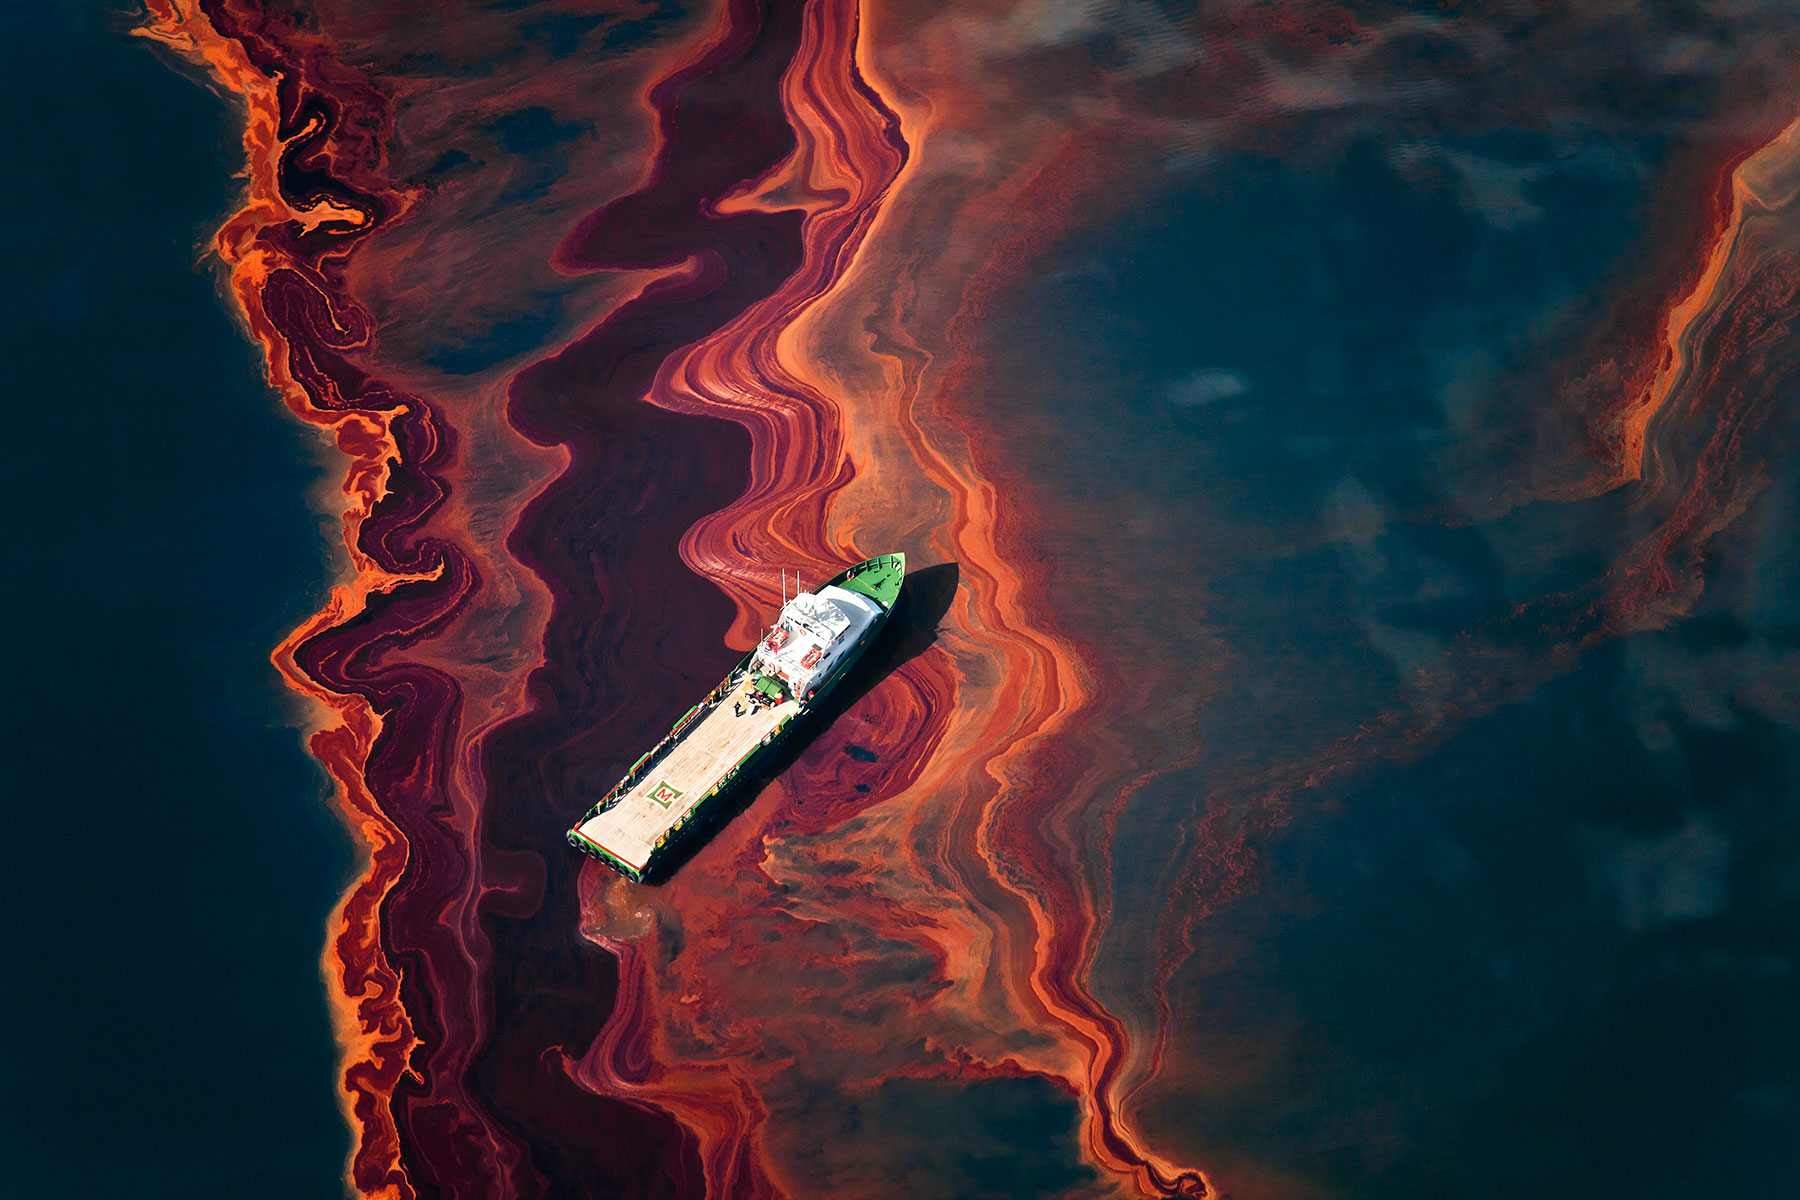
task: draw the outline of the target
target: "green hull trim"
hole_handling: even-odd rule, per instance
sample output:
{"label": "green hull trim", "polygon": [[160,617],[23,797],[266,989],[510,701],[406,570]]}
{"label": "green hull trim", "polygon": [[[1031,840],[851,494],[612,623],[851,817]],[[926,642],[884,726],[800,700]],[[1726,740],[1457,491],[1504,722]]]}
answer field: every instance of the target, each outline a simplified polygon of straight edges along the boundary
{"label": "green hull trim", "polygon": [[836,586],[870,597],[886,611],[891,611],[898,598],[902,586],[906,568],[906,559],[902,552],[868,560],[851,568],[828,582],[825,586]]}

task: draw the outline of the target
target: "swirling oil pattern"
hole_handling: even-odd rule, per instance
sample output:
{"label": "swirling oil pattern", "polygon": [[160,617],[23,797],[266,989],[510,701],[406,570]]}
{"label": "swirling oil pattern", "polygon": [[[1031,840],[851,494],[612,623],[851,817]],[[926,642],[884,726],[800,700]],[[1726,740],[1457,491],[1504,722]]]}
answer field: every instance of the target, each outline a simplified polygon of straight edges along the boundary
{"label": "swirling oil pattern", "polygon": [[[1800,384],[1800,27],[1782,4],[1602,4],[789,0],[344,3],[152,0],[139,30],[242,106],[244,199],[212,244],[276,392],[338,450],[343,560],[329,603],[274,650],[364,856],[326,947],[356,1193],[386,1197],[1777,1195],[1800,1141],[1800,832],[1788,783],[1800,768],[1793,399]],[[757,638],[784,586],[893,549],[915,564],[893,626],[818,733],[661,885],[634,885],[567,851],[561,834]]]}

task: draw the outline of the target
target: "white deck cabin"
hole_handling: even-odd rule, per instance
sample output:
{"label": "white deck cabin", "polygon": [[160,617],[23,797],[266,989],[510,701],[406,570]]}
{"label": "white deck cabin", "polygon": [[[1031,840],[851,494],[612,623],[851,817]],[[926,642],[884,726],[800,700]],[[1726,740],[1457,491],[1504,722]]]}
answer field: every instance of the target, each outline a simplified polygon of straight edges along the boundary
{"label": "white deck cabin", "polygon": [[808,700],[817,681],[825,678],[836,664],[857,645],[860,635],[881,618],[883,609],[870,597],[840,587],[826,586],[817,593],[799,593],[783,607],[775,625],[765,637],[756,651],[755,668],[763,673],[783,680],[791,696]]}

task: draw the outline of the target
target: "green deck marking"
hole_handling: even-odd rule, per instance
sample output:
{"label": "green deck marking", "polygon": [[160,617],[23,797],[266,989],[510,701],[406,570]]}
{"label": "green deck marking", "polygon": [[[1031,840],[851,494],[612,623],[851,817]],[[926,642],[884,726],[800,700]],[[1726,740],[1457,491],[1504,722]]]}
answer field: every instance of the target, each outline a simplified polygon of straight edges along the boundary
{"label": "green deck marking", "polygon": [[894,554],[875,559],[865,569],[853,571],[834,583],[838,587],[867,596],[877,602],[884,610],[891,609],[897,599],[905,573],[905,558],[903,554]]}

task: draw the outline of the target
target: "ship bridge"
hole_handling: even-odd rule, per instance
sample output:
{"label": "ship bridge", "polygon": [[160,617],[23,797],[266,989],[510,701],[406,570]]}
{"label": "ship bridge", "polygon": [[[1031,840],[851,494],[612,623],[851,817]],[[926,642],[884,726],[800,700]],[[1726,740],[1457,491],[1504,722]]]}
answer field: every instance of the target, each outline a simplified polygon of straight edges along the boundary
{"label": "ship bridge", "polygon": [[817,593],[801,593],[784,606],[776,623],[758,647],[754,666],[765,675],[780,679],[796,699],[807,698],[817,682],[827,677],[834,666],[856,646],[862,633],[880,618],[883,610],[871,597],[836,586],[826,586]]}

